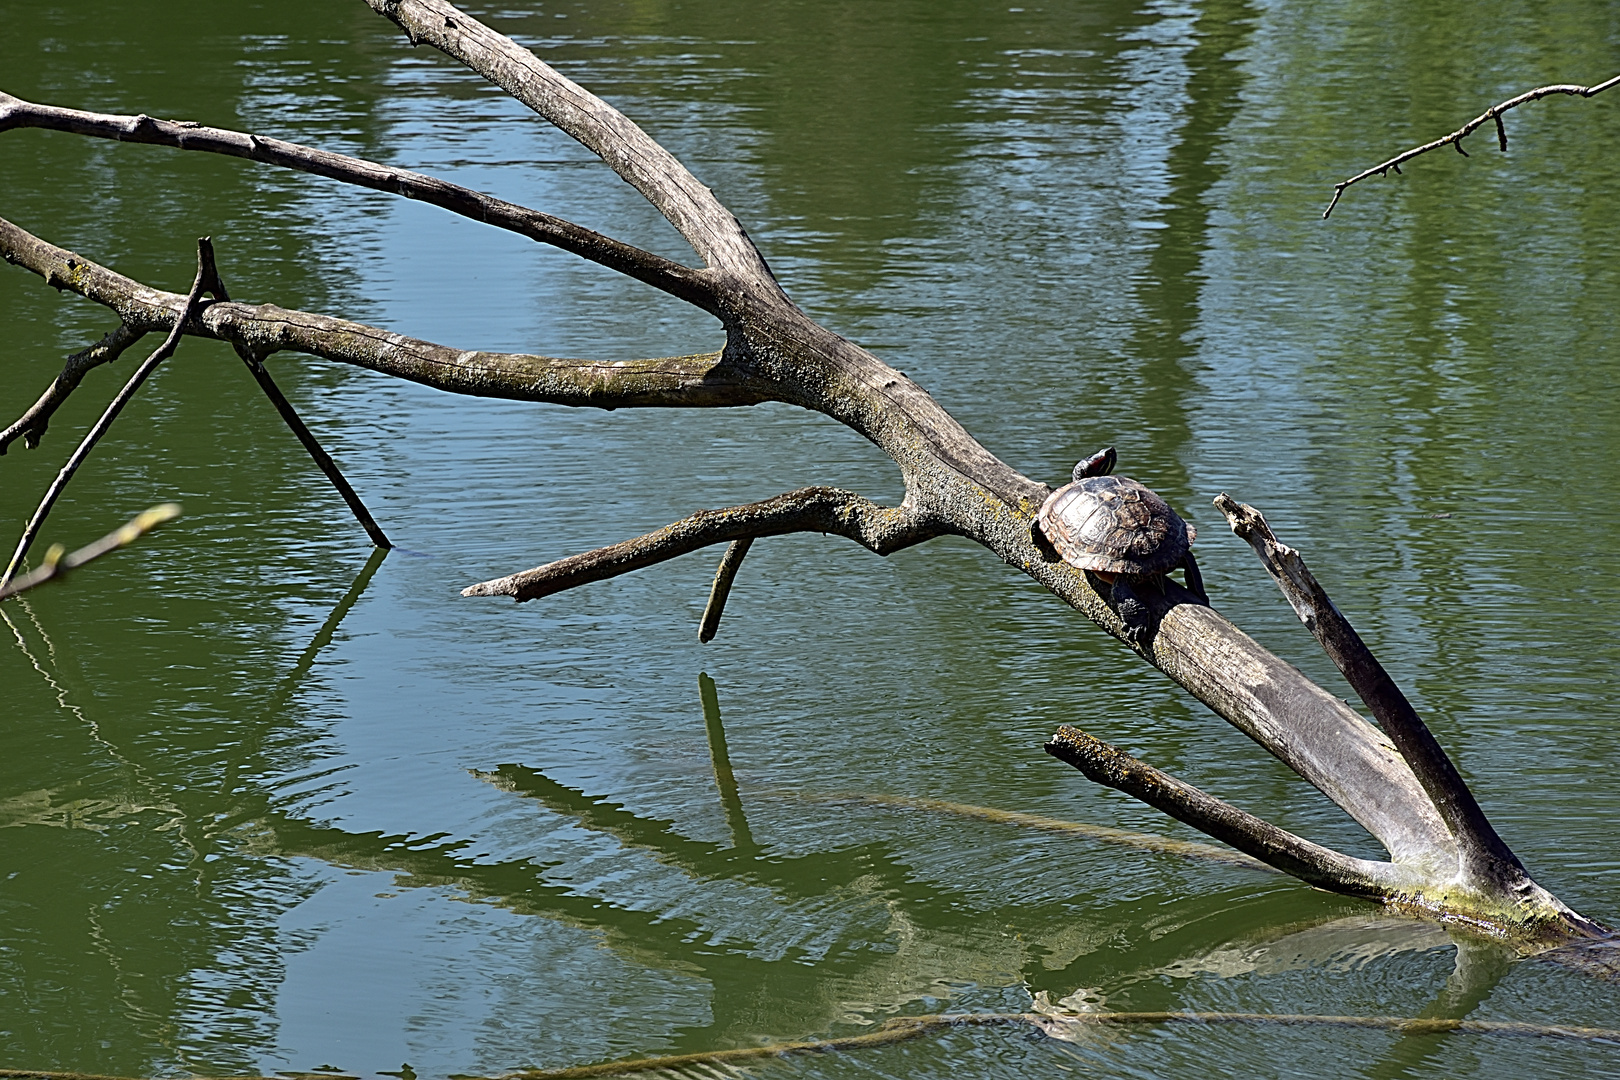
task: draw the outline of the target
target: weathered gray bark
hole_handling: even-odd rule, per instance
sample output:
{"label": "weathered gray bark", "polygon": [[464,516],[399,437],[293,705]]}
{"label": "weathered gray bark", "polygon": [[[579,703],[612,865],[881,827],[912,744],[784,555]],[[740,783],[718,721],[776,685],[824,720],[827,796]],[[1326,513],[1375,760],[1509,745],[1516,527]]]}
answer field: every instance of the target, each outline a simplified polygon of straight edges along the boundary
{"label": "weathered gray bark", "polygon": [[[665,215],[705,262],[689,269],[563,221],[411,173],[252,136],[137,117],[108,117],[0,98],[0,129],[31,126],[225,153],[403,194],[564,247],[687,300],[721,319],[726,341],[721,352],[628,362],[604,362],[463,351],[320,315],[237,303],[211,303],[187,330],[228,341],[258,360],[286,349],[353,364],[454,392],[595,407],[717,407],[779,400],[831,416],[871,441],[895,461],[906,487],[900,506],[884,508],[850,492],[814,487],[743,507],[703,511],[650,535],[469,587],[466,593],[529,599],[644,567],[700,547],[798,531],[836,532],[881,555],[947,533],[972,539],[1040,583],[1150,662],[1334,800],[1387,848],[1390,863],[1356,861],[1302,841],[1114,753],[1112,776],[1190,810],[1187,819],[1279,868],[1321,885],[1532,939],[1561,939],[1598,932],[1541,890],[1523,904],[1458,881],[1463,849],[1440,809],[1393,743],[1350,708],[1174,583],[1144,599],[1152,609],[1155,631],[1132,646],[1116,613],[1085,573],[1052,558],[1033,542],[1029,526],[1050,488],[1018,473],[983,447],[921,387],[862,348],[810,320],[783,292],[737,220],[688,171],[619,112],[558,74],[529,52],[441,0],[366,0],[416,41],[430,44],[496,83],[590,148]],[[153,290],[0,221],[0,251],[7,260],[113,309],[131,333],[172,325],[185,298]],[[1109,755],[1071,736],[1068,741],[1098,761]]]}

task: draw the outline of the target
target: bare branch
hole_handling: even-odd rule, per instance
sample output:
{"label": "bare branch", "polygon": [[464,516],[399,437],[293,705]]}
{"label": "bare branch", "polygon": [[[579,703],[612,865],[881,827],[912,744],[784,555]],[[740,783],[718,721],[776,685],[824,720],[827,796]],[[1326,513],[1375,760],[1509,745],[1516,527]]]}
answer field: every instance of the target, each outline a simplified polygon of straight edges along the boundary
{"label": "bare branch", "polygon": [[151,144],[219,154],[297,170],[435,205],[460,215],[553,245],[664,291],[710,312],[715,311],[714,285],[703,273],[568,221],[426,175],[266,137],[180,121],[95,113],[37,104],[0,92],[0,132],[15,128],[38,128],[126,142]]}
{"label": "bare branch", "polygon": [[100,342],[68,357],[63,370],[37,401],[16,421],[0,433],[0,455],[4,454],[11,443],[21,436],[26,447],[32,449],[38,446],[47,429],[50,418],[78,386],[87,372],[95,367],[114,361],[129,347],[141,338],[144,334],[121,322],[118,327],[106,334]]}
{"label": "bare branch", "polygon": [[844,536],[882,556],[943,534],[944,529],[906,508],[883,508],[850,491],[810,486],[765,501],[717,510],[704,510],[647,535],[559,560],[521,573],[469,586],[461,594],[467,596],[509,595],[522,602],[638,570],[714,544],[798,532],[821,532]]}
{"label": "bare branch", "polygon": [[1460,141],[1488,122],[1494,121],[1500,150],[1505,153],[1508,147],[1502,116],[1505,112],[1520,105],[1554,95],[1570,95],[1589,98],[1620,83],[1620,75],[1590,87],[1572,84],[1555,84],[1538,87],[1493,106],[1482,114],[1448,135],[1409,150],[1335,185],[1333,197],[1321,217],[1328,218],[1345,190],[1350,186],[1375,175],[1384,175],[1391,170],[1400,173],[1400,165],[1421,155],[1450,144],[1463,156],[1468,156]]}
{"label": "bare branch", "polygon": [[64,554],[60,545],[53,545],[38,568],[0,587],[0,601],[57,578],[103,555],[127,545],[158,526],[181,515],[180,505],[171,502],[157,505],[137,515],[123,526],[102,538],[71,553]]}
{"label": "bare branch", "polygon": [[752,536],[731,542],[718,565],[707,604],[700,622],[699,637],[701,643],[707,643],[716,635],[728,596],[736,575],[753,542]]}
{"label": "bare branch", "polygon": [[1081,771],[1092,781],[1121,791],[1267,864],[1318,887],[1343,894],[1385,900],[1413,884],[1412,876],[1402,874],[1394,864],[1356,859],[1311,842],[1245,812],[1140,761],[1074,727],[1063,726],[1044,747],[1047,752]]}
{"label": "bare branch", "polygon": [[735,217],[671,154],[615,108],[552,69],[531,52],[443,0],[365,0],[369,6],[401,27],[413,44],[428,43],[500,87],[598,156],[638,191],[678,230],[710,268],[729,271],[756,283],[774,282],[766,263]]}
{"label": "bare branch", "polygon": [[[210,303],[200,319],[186,325],[185,331],[226,341],[262,358],[278,351],[294,351],[374,370],[450,392],[596,408],[744,406],[781,398],[775,384],[729,363],[720,352],[632,361],[591,361],[463,350],[415,339],[356,322],[266,305]],[[181,295],[153,289],[43,240],[0,218],[0,258],[40,275],[47,283],[107,306],[135,331],[167,329],[185,300]]]}
{"label": "bare branch", "polygon": [[[1457,843],[1466,887],[1499,895],[1529,899],[1540,890],[1488,820],[1444,751],[1398,687],[1308,569],[1299,552],[1279,542],[1260,512],[1221,493],[1213,502],[1226,516],[1234,533],[1251,545],[1297,614],[1373,714],[1409,766]],[[1576,926],[1597,927],[1566,908],[1565,912]],[[1562,908],[1551,896],[1534,896],[1539,905],[1549,902]]]}
{"label": "bare branch", "polygon": [[393,548],[392,544],[334,461],[317,440],[258,358],[243,350],[238,350],[241,359],[285,423],[341,496],[375,547],[386,550]]}
{"label": "bare branch", "polygon": [[139,367],[86,435],[52,483],[26,527],[15,551],[0,580],[0,588],[4,588],[14,577],[51,508],[76,471],[152,371],[173,353],[182,335],[185,324],[193,320],[199,311],[203,294],[214,288],[217,280],[211,242],[205,237],[198,240],[198,267],[193,285],[164,342]]}

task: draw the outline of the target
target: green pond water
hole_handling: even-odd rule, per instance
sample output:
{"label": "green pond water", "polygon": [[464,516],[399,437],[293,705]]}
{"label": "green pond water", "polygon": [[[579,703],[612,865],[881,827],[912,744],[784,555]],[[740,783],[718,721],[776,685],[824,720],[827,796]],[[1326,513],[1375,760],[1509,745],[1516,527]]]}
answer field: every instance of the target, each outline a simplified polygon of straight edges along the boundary
{"label": "green pond water", "polygon": [[[792,408],[604,413],[465,398],[285,354],[270,367],[400,548],[381,560],[227,348],[190,338],[142,391],[54,510],[41,541],[78,546],[156,501],[182,502],[184,518],[70,579],[0,607],[0,1067],[172,1076],[337,1070],[445,1077],[859,1034],[896,1015],[1029,1010],[1038,995],[1104,1009],[1415,1015],[1620,1027],[1620,988],[1277,877],[963,816],[933,799],[1194,839],[1197,834],[1053,761],[1039,747],[1069,722],[1276,823],[1359,856],[1382,853],[1343,813],[1125,649],[979,547],[944,539],[881,560],[841,539],[799,535],[756,544],[713,644],[695,635],[718,549],[526,605],[458,596],[464,585],[642,533],[690,513],[823,482],[897,500],[895,467],[849,430]],[[1350,694],[1209,500],[1223,489],[1267,512],[1402,683],[1535,877],[1580,912],[1620,924],[1620,643],[1620,263],[1620,95],[1540,101],[1508,115],[1509,154],[1488,133],[1350,190],[1330,221],[1319,220],[1333,183],[1540,83],[1600,81],[1620,72],[1620,9],[1611,3],[1034,3],[564,0],[474,9],[645,125],[734,210],[805,310],[912,375],[1010,465],[1050,483],[1102,444],[1191,519],[1213,603],[1337,694]],[[0,217],[142,281],[184,291],[199,235],[212,235],[233,297],[344,316],[459,347],[622,359],[711,350],[722,338],[710,318],[568,255],[390,196],[205,155],[22,130],[0,135]],[[251,130],[436,174],[691,259],[674,232],[599,162],[492,88],[353,2],[0,4],[0,89],[37,101]],[[1544,1039],[1275,1026],[1149,1027],[1068,1040],[1019,1027],[957,1029],[896,1046],[747,1065],[759,1076],[1616,1076],[1620,1045]],[[103,309],[0,268],[0,423],[19,415],[73,352],[115,325]],[[38,448],[0,458],[4,549],[134,358],[90,375]]]}

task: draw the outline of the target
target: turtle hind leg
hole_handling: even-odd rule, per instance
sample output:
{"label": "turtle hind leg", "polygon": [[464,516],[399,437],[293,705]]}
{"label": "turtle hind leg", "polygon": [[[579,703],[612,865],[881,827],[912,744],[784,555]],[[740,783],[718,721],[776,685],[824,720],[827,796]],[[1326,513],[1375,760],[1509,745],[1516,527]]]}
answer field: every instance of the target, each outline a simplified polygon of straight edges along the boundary
{"label": "turtle hind leg", "polygon": [[1131,586],[1125,575],[1120,574],[1114,582],[1110,593],[1116,611],[1124,625],[1126,640],[1133,645],[1139,645],[1152,627],[1151,611]]}
{"label": "turtle hind leg", "polygon": [[1190,549],[1184,557],[1181,564],[1187,588],[1196,595],[1207,607],[1209,600],[1197,563]]}

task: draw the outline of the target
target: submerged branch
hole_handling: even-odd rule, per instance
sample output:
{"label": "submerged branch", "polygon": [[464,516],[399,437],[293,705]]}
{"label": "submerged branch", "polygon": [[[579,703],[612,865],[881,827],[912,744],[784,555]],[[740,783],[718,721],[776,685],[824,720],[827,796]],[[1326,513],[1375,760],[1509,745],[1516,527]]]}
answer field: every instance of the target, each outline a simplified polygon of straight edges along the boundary
{"label": "submerged branch", "polygon": [[[1411,1035],[1472,1034],[1609,1043],[1620,1041],[1620,1029],[1526,1022],[1417,1017],[1220,1012],[1157,1012],[1001,1013],[926,1014],[891,1018],[872,1032],[840,1038],[782,1042],[758,1046],[618,1061],[552,1070],[524,1069],[482,1078],[462,1074],[462,1080],[583,1080],[587,1078],[682,1070],[694,1066],[721,1066],[770,1058],[877,1048],[955,1029],[975,1027],[1028,1027],[1059,1040],[1070,1041],[1086,1028],[1130,1027],[1172,1025],[1270,1025],[1382,1030]],[[101,1074],[0,1068],[0,1080],[136,1080]],[[331,1073],[332,1080],[358,1080],[349,1074]],[[237,1077],[231,1080],[277,1080],[281,1078]]]}
{"label": "submerged branch", "polygon": [[1589,98],[1620,83],[1620,75],[1590,86],[1571,84],[1554,84],[1535,88],[1493,106],[1455,131],[1431,142],[1412,148],[1335,185],[1333,197],[1321,217],[1328,218],[1345,190],[1350,186],[1375,175],[1386,175],[1391,170],[1400,174],[1400,164],[1449,144],[1454,146],[1461,155],[1468,156],[1460,141],[1488,122],[1494,122],[1500,151],[1507,152],[1507,137],[1502,115],[1512,108],[1553,95],[1570,95]]}
{"label": "submerged branch", "polygon": [[105,114],[37,104],[0,91],[0,130],[34,128],[127,142],[150,144],[218,154],[300,171],[434,205],[454,213],[558,247],[654,287],[711,312],[715,310],[713,284],[698,271],[558,217],[536,211],[431,176],[259,135],[149,117]]}
{"label": "submerged branch", "polygon": [[769,1058],[877,1048],[964,1027],[1028,1027],[1067,1042],[1087,1028],[1154,1026],[1173,1024],[1209,1025],[1220,1024],[1310,1026],[1388,1030],[1407,1035],[1463,1033],[1540,1037],[1602,1042],[1614,1041],[1620,1030],[1504,1021],[1487,1021],[1440,1018],[1217,1012],[1027,1013],[936,1014],[892,1018],[872,1032],[833,1039],[785,1042],[759,1046],[606,1063],[553,1070],[525,1070],[501,1075],[501,1080],[572,1080],[732,1064]]}
{"label": "submerged branch", "polygon": [[463,596],[512,596],[520,603],[637,570],[719,543],[801,532],[819,532],[843,536],[882,556],[943,534],[944,529],[907,509],[882,507],[850,491],[810,486],[765,501],[717,510],[703,510],[650,534],[559,560],[527,571],[469,586],[461,592]]}

